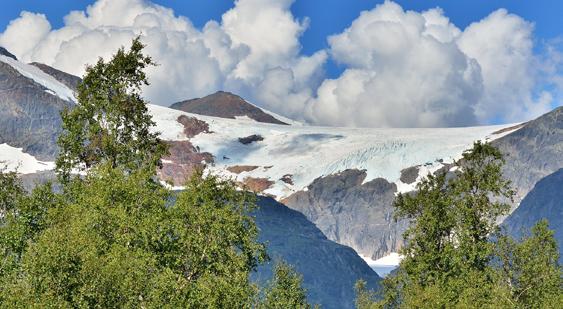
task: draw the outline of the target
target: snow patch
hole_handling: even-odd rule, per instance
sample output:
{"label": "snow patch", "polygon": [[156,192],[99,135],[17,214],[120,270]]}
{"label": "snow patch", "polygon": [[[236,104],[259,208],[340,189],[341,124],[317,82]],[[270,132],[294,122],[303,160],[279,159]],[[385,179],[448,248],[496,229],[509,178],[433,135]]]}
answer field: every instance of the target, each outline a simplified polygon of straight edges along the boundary
{"label": "snow patch", "polygon": [[18,173],[25,174],[38,172],[40,171],[51,170],[55,168],[55,162],[39,161],[33,156],[27,153],[23,152],[22,148],[16,148],[9,145],[5,143],[0,144],[0,167],[6,166],[7,171],[17,171]]}
{"label": "snow patch", "polygon": [[385,277],[395,269],[397,268],[403,258],[400,254],[393,252],[386,256],[376,260],[371,259],[371,258],[364,256],[360,254],[360,256],[377,274],[381,277]]}
{"label": "snow patch", "polygon": [[26,64],[6,56],[0,55],[0,61],[5,63],[11,66],[24,76],[31,79],[49,90],[48,93],[53,94],[66,101],[76,102],[77,101],[72,90],[54,78],[50,75],[44,72],[38,68],[32,65]]}

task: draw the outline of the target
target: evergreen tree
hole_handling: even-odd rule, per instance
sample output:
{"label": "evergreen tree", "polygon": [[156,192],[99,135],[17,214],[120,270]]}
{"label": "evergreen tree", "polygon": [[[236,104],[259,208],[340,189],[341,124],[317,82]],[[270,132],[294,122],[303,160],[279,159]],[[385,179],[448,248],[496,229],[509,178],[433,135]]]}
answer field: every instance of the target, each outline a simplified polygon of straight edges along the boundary
{"label": "evergreen tree", "polygon": [[291,266],[282,261],[276,263],[274,270],[274,277],[265,291],[265,297],[259,307],[266,309],[289,309],[293,308],[298,309],[312,308],[307,302],[306,291],[302,286],[302,276],[295,271]]}
{"label": "evergreen tree", "polygon": [[94,66],[88,66],[82,81],[78,86],[78,104],[71,109],[62,112],[62,123],[63,131],[58,140],[60,152],[56,165],[60,178],[63,182],[69,179],[72,170],[83,171],[101,162],[108,162],[113,167],[121,166],[131,169],[158,164],[160,156],[166,152],[166,147],[159,139],[157,133],[149,132],[154,123],[148,113],[146,104],[141,95],[141,88],[149,84],[144,69],[155,64],[151,58],[142,54],[143,45],[138,37],[133,42],[128,52],[121,48],[107,64],[101,57]]}

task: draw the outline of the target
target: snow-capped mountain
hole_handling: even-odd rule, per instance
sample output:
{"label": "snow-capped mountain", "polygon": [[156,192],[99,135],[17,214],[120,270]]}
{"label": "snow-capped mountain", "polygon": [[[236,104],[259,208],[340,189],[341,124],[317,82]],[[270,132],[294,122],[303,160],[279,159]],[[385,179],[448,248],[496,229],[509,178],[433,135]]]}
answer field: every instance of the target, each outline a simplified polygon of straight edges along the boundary
{"label": "snow-capped mountain", "polygon": [[[30,65],[15,61],[15,57],[9,59],[0,58],[0,78],[0,167],[5,167],[9,170],[17,170],[25,187],[31,189],[38,183],[55,178],[53,170],[56,151],[56,139],[61,130],[60,111],[65,108],[72,108],[75,104],[68,94],[72,94],[79,78],[41,64],[34,63]],[[317,227],[298,212],[290,209],[270,198],[258,198],[258,207],[253,214],[260,229],[259,240],[268,244],[267,249],[273,261],[260,266],[257,272],[252,274],[252,279],[261,284],[266,284],[266,278],[271,278],[274,261],[279,258],[289,262],[303,275],[303,285],[307,288],[309,301],[320,304],[325,308],[354,308],[354,283],[361,279],[369,282],[371,288],[375,288],[380,278],[356,253],[352,248],[336,243],[326,238]],[[188,153],[184,153],[185,157],[193,159]],[[181,148],[178,156],[184,154]]]}
{"label": "snow-capped mountain", "polygon": [[[386,267],[390,260],[397,262],[395,253],[400,247],[407,222],[394,222],[392,203],[396,193],[412,191],[424,175],[446,168],[477,140],[492,140],[508,156],[504,174],[516,185],[520,197],[524,197],[538,180],[563,167],[563,107],[525,124],[454,128],[416,129],[378,129],[319,127],[303,125],[257,107],[232,94],[221,92],[205,98],[180,102],[175,109],[154,105],[148,107],[161,137],[170,144],[170,155],[163,159],[163,168],[158,171],[161,178],[180,190],[185,179],[197,168],[232,178],[257,193],[269,196],[302,213],[330,240],[353,248],[369,262],[392,255],[379,263]],[[11,169],[18,167],[19,172],[27,174],[23,179],[36,180],[36,172],[42,172],[40,178],[49,177],[56,153],[56,138],[60,131],[60,111],[75,104],[73,90],[79,78],[40,64],[24,64],[11,57],[0,55],[0,161],[5,161]]]}

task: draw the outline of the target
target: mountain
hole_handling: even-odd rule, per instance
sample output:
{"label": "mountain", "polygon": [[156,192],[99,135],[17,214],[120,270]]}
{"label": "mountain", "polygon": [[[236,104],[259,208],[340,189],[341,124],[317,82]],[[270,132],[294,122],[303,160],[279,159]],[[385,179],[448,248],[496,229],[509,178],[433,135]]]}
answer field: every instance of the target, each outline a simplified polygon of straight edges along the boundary
{"label": "mountain", "polygon": [[304,214],[312,221],[331,239],[339,243],[346,244],[371,257],[379,258],[398,251],[403,241],[402,234],[407,226],[406,222],[396,222],[393,218],[393,202],[396,191],[396,185],[382,178],[378,178],[365,182],[367,174],[365,170],[350,169],[339,173],[315,179],[306,189],[295,193],[281,201],[287,206]]}
{"label": "mountain", "polygon": [[247,117],[258,122],[286,125],[288,124],[286,123],[276,118],[276,117],[281,118],[281,117],[267,113],[261,109],[247,102],[239,96],[228,92],[220,91],[202,98],[197,98],[179,102],[173,104],[169,107],[171,108],[190,113],[217,117],[234,119],[238,117]]}
{"label": "mountain", "polygon": [[14,55],[4,48],[0,46],[0,55],[6,56],[15,60],[17,60],[16,56]]}
{"label": "mountain", "polygon": [[56,139],[61,130],[61,121],[59,113],[62,109],[71,107],[74,103],[73,91],[36,67],[22,63],[9,56],[0,55],[0,144],[6,144],[16,148],[22,148],[23,152],[33,155],[39,160],[52,161],[57,153]]}
{"label": "mountain", "polygon": [[[79,79],[50,67],[38,64],[27,65],[5,56],[0,57],[0,161],[5,161],[11,170],[17,169],[26,189],[31,189],[39,183],[55,179],[53,161],[56,154],[56,138],[60,132],[60,110],[74,107],[73,90]],[[308,296],[311,302],[322,304],[324,308],[353,308],[354,296],[353,285],[359,279],[367,280],[373,289],[381,279],[356,253],[352,248],[341,245],[327,239],[318,228],[301,214],[267,197],[258,197],[259,208],[253,214],[260,229],[259,240],[268,243],[268,251],[274,261],[260,267],[252,279],[264,285],[270,277],[275,259],[283,259],[293,265],[304,276],[304,285],[309,291]],[[171,127],[163,133],[172,146],[169,160],[164,162],[165,166],[159,173],[164,177],[167,172],[183,175],[203,162],[211,165],[217,157],[208,152],[200,151],[199,146],[190,142],[199,136],[212,136],[214,127],[207,124],[216,121],[231,121],[249,124],[248,121],[217,118],[198,119],[199,115],[189,114],[162,107],[164,112],[155,116],[161,127]],[[259,141],[255,138],[248,138],[249,146]],[[270,125],[277,127],[289,127],[285,125]],[[151,106],[151,110],[162,108]]]}
{"label": "mountain", "polygon": [[42,71],[55,78],[55,79],[74,91],[76,91],[78,85],[81,81],[81,78],[59,70],[44,64],[36,62],[30,63],[30,64],[38,68]]}
{"label": "mountain", "polygon": [[[158,172],[161,179],[171,181],[176,188],[181,189],[184,181],[196,168],[204,168],[209,172],[232,178],[247,188],[261,195],[268,196],[304,214],[329,240],[351,247],[368,260],[381,258],[398,250],[406,223],[393,221],[392,201],[397,192],[411,192],[423,177],[440,169],[445,169],[477,140],[491,140],[506,156],[505,174],[513,183],[522,198],[533,188],[536,182],[563,167],[562,107],[537,119],[521,125],[504,125],[458,128],[407,129],[347,128],[300,126],[284,120],[287,125],[249,120],[250,115],[238,116],[225,110],[211,100],[198,99],[198,106],[217,116],[202,115],[154,105],[148,107],[162,138],[170,144],[170,155],[163,160],[163,168]],[[65,100],[65,93],[72,90],[60,82],[52,71],[22,64],[11,58],[0,56],[6,67],[0,71],[12,72],[10,79],[29,84],[29,106],[34,108],[24,113],[26,119],[43,119],[44,97],[63,103],[53,108],[57,112],[65,106],[72,106],[72,99]],[[33,131],[22,125],[24,133],[13,134],[2,125],[8,121],[21,125],[18,112],[0,115],[0,137],[14,134],[13,140],[2,141],[12,155],[3,157],[4,151],[0,149],[0,159],[15,162],[22,160],[30,171],[50,170],[53,156],[44,156],[45,151],[36,151],[39,142],[56,149],[53,142],[59,129],[56,125]],[[18,98],[18,93],[12,93],[2,104]],[[221,98],[235,96],[220,92],[212,96]],[[38,176],[29,176],[28,179],[42,179],[47,172]],[[8,105],[1,112],[17,110]],[[39,135],[37,140],[30,138]]]}
{"label": "mountain", "polygon": [[412,191],[418,182],[428,173],[447,167],[478,139],[494,139],[510,132],[512,125],[460,128],[414,129],[335,128],[304,126],[280,125],[198,115],[151,105],[149,109],[163,139],[170,141],[172,150],[175,155],[165,158],[162,178],[172,180],[175,186],[181,187],[185,178],[194,170],[194,166],[205,167],[208,171],[234,179],[253,191],[271,197],[304,214],[311,221],[331,240],[353,248],[367,258],[378,259],[394,252],[400,247],[405,223],[393,223],[392,202],[396,193]]}
{"label": "mountain", "polygon": [[499,148],[505,156],[506,163],[503,169],[504,176],[512,182],[517,194],[517,202],[521,200],[534,186],[539,180],[556,171],[563,167],[563,107],[559,107],[554,110],[534,120],[528,122],[520,129],[494,141],[493,145]]}
{"label": "mountain", "polygon": [[258,272],[252,275],[252,279],[264,285],[272,276],[273,266],[276,260],[282,259],[294,266],[296,270],[303,275],[303,285],[307,289],[309,302],[313,304],[320,304],[322,308],[354,308],[355,293],[353,288],[356,281],[362,279],[369,283],[369,288],[376,288],[380,279],[375,273],[356,253],[353,249],[336,243],[327,239],[323,233],[302,214],[283,205],[271,198],[263,197],[258,199],[259,208],[255,212],[256,222],[260,230],[259,240],[267,243],[267,250],[272,260],[265,265],[259,267]]}
{"label": "mountain", "polygon": [[[531,227],[535,225],[538,220],[545,219],[549,221],[550,228],[554,230],[555,234],[555,238],[558,242],[560,250],[563,248],[563,168],[560,169],[537,182],[531,191],[527,194],[518,207],[503,223],[509,234],[517,238],[527,235],[529,235]],[[563,256],[560,256],[559,262],[563,264]]]}

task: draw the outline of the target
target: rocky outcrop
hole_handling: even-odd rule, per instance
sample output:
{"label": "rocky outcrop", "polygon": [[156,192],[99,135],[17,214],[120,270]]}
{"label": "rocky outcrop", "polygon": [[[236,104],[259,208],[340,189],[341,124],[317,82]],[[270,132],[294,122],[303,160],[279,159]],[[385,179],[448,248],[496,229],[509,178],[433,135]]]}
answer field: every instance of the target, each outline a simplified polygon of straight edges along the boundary
{"label": "rocky outcrop", "polygon": [[191,113],[210,116],[225,118],[235,119],[235,117],[243,117],[245,116],[256,121],[261,122],[285,125],[288,124],[279,120],[255,106],[247,102],[239,96],[228,92],[220,91],[202,98],[197,98],[175,103],[170,106],[171,108]]}
{"label": "rocky outcrop", "polygon": [[184,126],[184,133],[187,138],[191,138],[201,133],[209,133],[209,125],[204,121],[198,119],[194,117],[189,117],[185,115],[182,115],[177,118],[178,122]]}
{"label": "rocky outcrop", "polygon": [[60,98],[48,91],[45,87],[22,75],[18,71],[8,64],[0,61],[0,143],[6,143],[14,147],[23,148],[24,152],[28,153],[43,161],[53,161],[58,151],[56,141],[61,131],[61,123],[60,112],[65,108],[71,108],[73,104]]}
{"label": "rocky outcrop", "polygon": [[275,183],[267,178],[265,178],[245,177],[243,181],[242,182],[242,186],[251,191],[256,193],[260,193],[266,190],[272,186]]}
{"label": "rocky outcrop", "polygon": [[300,213],[285,206],[270,198],[260,197],[258,201],[259,208],[253,213],[260,231],[259,240],[267,244],[267,248],[271,261],[259,267],[257,273],[252,274],[252,279],[263,285],[271,278],[273,266],[276,260],[282,259],[294,266],[297,271],[303,275],[303,285],[308,291],[308,299],[310,303],[320,304],[322,308],[335,308],[341,309],[354,308],[354,284],[361,279],[365,280],[370,288],[377,288],[380,279],[374,271],[358,256],[354,250],[346,246],[340,245],[326,238],[320,230]]}
{"label": "rocky outcrop", "polygon": [[156,171],[159,178],[176,186],[184,185],[185,181],[197,170],[203,170],[206,165],[213,162],[213,155],[207,152],[200,152],[192,145],[190,141],[167,141],[169,148],[169,154],[162,159],[162,167]]}
{"label": "rocky outcrop", "polygon": [[414,166],[401,170],[401,174],[400,179],[403,183],[407,184],[411,184],[415,182],[418,177],[419,173],[419,166]]}
{"label": "rocky outcrop", "polygon": [[[503,226],[506,227],[508,233],[517,238],[529,235],[531,227],[535,225],[540,219],[548,219],[550,227],[555,233],[555,238],[558,242],[559,248],[563,248],[563,167],[554,173],[547,176],[540,180],[521,202],[519,207],[503,222]],[[559,262],[563,263],[563,256],[560,256]]]}
{"label": "rocky outcrop", "polygon": [[254,134],[249,136],[238,138],[238,140],[241,144],[246,145],[256,142],[262,141],[265,139],[260,135],[258,135]]}
{"label": "rocky outcrop", "polygon": [[282,201],[286,206],[301,212],[311,221],[331,240],[351,247],[363,255],[376,259],[398,250],[402,243],[402,234],[406,227],[406,222],[394,222],[392,205],[397,187],[384,179],[379,178],[364,183],[366,172],[358,170],[347,170],[340,173],[318,178],[304,190],[295,193]]}
{"label": "rocky outcrop", "polygon": [[37,67],[44,72],[50,75],[63,84],[73,90],[76,91],[79,83],[81,82],[81,78],[78,77],[59,70],[44,64],[36,62],[30,63],[30,64]]}
{"label": "rocky outcrop", "polygon": [[245,172],[249,172],[254,170],[258,168],[258,166],[242,165],[233,165],[235,166],[231,166],[227,167],[227,170],[232,173],[239,174]]}
{"label": "rocky outcrop", "polygon": [[559,107],[551,112],[544,115],[534,120],[527,122],[523,127],[516,131],[498,139],[493,142],[494,146],[498,147],[505,156],[506,163],[503,168],[503,173],[506,178],[510,180],[517,193],[517,202],[519,202],[534,186],[539,180],[563,167],[563,107]]}
{"label": "rocky outcrop", "polygon": [[4,48],[0,46],[0,55],[1,55],[12,58],[12,59],[17,60],[17,57]]}

